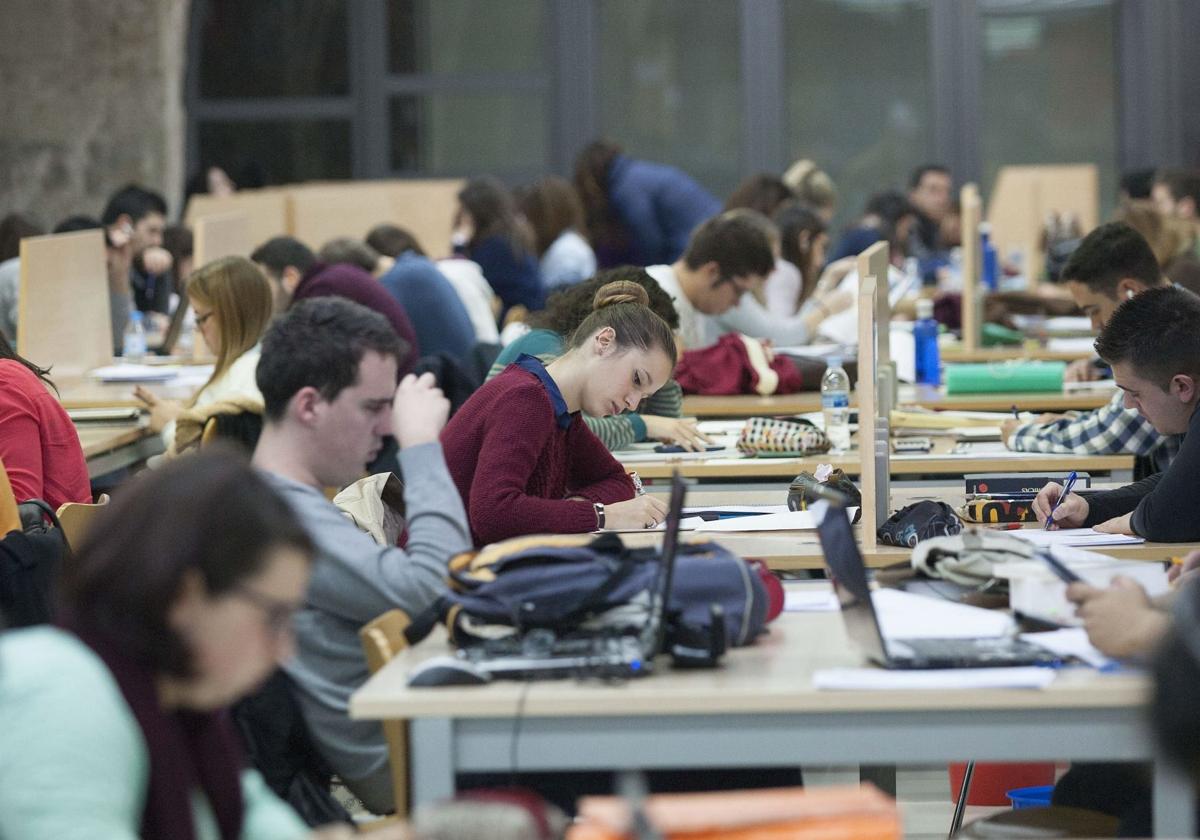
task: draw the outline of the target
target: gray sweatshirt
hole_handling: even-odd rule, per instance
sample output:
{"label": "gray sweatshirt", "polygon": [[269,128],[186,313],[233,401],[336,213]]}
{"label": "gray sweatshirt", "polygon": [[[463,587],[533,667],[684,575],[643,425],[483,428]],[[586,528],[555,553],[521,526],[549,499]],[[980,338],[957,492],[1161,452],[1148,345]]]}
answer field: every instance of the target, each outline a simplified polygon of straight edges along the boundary
{"label": "gray sweatshirt", "polygon": [[464,507],[446,466],[440,443],[432,443],[401,450],[399,460],[404,479],[408,538],[406,550],[378,545],[370,536],[356,528],[319,490],[271,473],[263,474],[297,514],[318,547],[305,607],[295,616],[296,655],[283,666],[297,687],[297,697],[316,744],[336,772],[347,779],[364,779],[387,770],[387,748],[378,722],[351,720],[348,715],[349,697],[369,676],[358,633],[363,625],[394,607],[416,616],[444,592],[448,559],[472,545]]}

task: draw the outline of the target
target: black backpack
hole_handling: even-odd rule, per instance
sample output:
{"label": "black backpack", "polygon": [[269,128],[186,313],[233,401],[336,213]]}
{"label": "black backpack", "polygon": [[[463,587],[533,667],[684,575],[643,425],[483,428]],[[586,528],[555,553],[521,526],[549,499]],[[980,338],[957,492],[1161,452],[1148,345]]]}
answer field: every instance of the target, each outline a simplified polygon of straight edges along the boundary
{"label": "black backpack", "polygon": [[61,569],[69,548],[55,513],[47,503],[41,500],[31,500],[18,505],[23,529],[11,531],[0,539],[0,612],[8,629],[50,622],[53,614],[54,592]]}

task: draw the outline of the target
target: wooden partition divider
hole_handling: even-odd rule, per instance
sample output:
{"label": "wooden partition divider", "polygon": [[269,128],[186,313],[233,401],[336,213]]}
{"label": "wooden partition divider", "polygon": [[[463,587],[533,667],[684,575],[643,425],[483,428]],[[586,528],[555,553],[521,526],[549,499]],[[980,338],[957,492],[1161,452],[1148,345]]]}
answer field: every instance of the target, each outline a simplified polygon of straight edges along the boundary
{"label": "wooden partition divider", "polygon": [[17,353],[41,366],[53,366],[56,375],[78,376],[87,370],[112,363],[113,344],[104,232],[98,229],[21,239],[20,246],[20,276]]}
{"label": "wooden partition divider", "polygon": [[[239,191],[229,196],[194,195],[189,201],[184,218],[184,223],[194,230],[200,218],[233,213],[245,213],[246,237],[250,245],[243,254],[247,256],[257,247],[273,237],[290,234],[291,229],[288,188],[281,187]],[[195,265],[202,264],[198,256]]]}
{"label": "wooden partition divider", "polygon": [[981,201],[976,184],[965,184],[960,192],[962,242],[962,285],[961,308],[962,342],[964,352],[970,353],[979,351],[982,341],[983,298],[984,291],[981,287],[981,246],[979,229],[981,209]]}
{"label": "wooden partition divider", "polygon": [[245,211],[235,211],[197,217],[193,223],[194,245],[194,264],[198,267],[226,256],[237,256],[248,257],[257,245],[251,236],[250,216]]}
{"label": "wooden partition divider", "polygon": [[875,549],[879,510],[877,504],[878,477],[876,471],[876,425],[874,421],[878,413],[877,392],[876,334],[875,323],[877,287],[876,277],[860,273],[858,296],[858,328],[859,342],[857,358],[858,377],[856,387],[859,424],[857,436],[860,460],[861,520],[861,540],[864,550]]}

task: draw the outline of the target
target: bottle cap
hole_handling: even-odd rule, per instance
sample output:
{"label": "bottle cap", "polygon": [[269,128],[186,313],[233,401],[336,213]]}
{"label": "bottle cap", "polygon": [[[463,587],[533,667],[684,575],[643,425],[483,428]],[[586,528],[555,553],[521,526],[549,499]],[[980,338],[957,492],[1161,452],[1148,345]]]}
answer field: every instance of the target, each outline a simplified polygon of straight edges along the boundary
{"label": "bottle cap", "polygon": [[827,357],[827,369],[837,368],[842,366],[842,357],[839,355],[832,355]]}
{"label": "bottle cap", "polygon": [[924,320],[933,318],[934,306],[933,300],[929,298],[919,298],[916,302],[916,312],[918,319]]}

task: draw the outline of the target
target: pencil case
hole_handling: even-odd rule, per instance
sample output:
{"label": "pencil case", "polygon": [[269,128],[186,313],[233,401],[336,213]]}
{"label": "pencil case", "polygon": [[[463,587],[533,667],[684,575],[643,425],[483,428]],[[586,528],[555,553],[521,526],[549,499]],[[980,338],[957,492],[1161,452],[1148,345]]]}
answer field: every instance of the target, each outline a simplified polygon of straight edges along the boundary
{"label": "pencil case", "polygon": [[1025,500],[969,500],[957,511],[963,520],[974,523],[1007,523],[1036,522],[1036,517],[1032,509],[1032,498]]}
{"label": "pencil case", "polygon": [[1066,363],[1061,361],[1010,361],[993,363],[962,363],[945,366],[946,394],[993,393],[1054,392],[1061,392]]}

